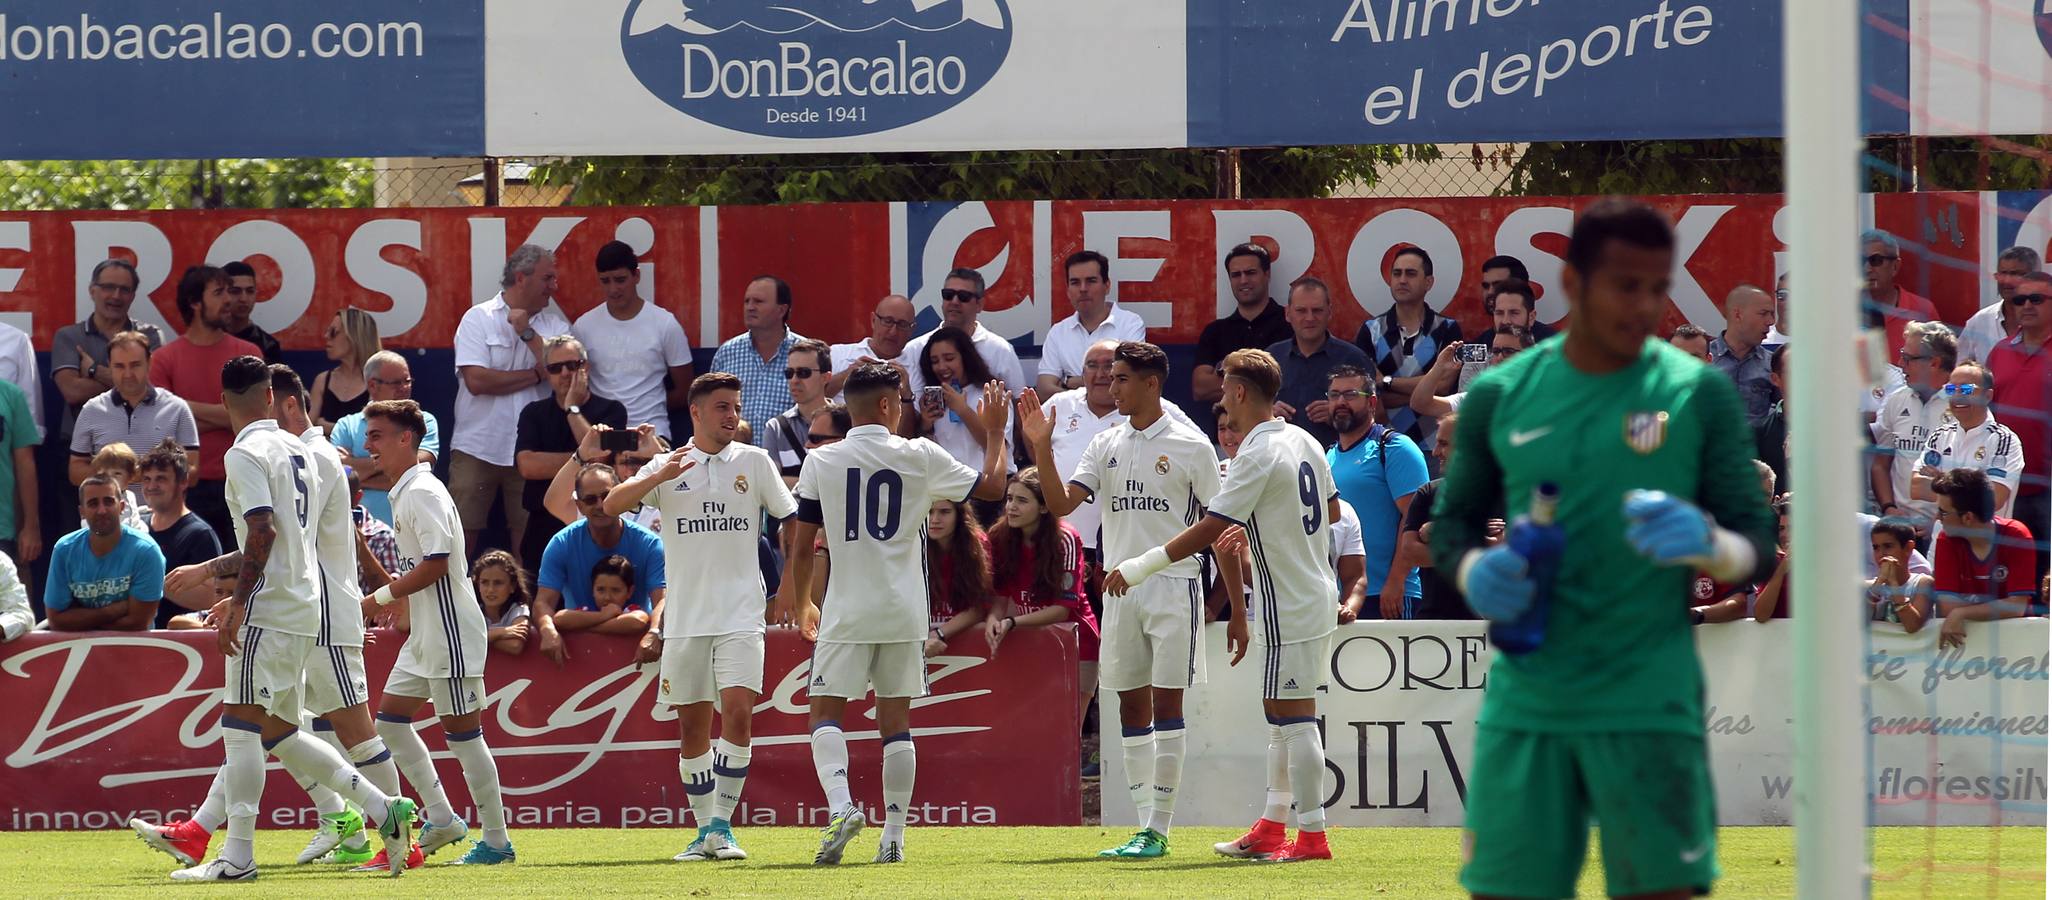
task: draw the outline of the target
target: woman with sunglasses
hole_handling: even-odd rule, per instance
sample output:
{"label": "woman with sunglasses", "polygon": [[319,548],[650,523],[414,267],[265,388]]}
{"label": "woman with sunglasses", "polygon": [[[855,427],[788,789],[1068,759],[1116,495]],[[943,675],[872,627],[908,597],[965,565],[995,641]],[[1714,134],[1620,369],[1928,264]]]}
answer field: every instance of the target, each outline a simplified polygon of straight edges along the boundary
{"label": "woman with sunglasses", "polygon": [[311,385],[311,393],[316,399],[315,422],[326,432],[332,431],[334,424],[346,416],[360,411],[369,402],[368,383],[364,373],[364,362],[382,349],[376,321],[365,311],[352,307],[341,310],[329,324],[324,334],[326,356],[336,364],[334,368],[316,375]]}

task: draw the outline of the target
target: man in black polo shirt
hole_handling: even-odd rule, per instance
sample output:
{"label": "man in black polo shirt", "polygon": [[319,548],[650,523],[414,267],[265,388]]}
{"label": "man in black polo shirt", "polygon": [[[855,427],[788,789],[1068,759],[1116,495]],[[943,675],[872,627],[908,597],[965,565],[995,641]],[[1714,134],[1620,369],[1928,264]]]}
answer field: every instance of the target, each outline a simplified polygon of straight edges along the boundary
{"label": "man in black polo shirt", "polygon": [[222,272],[228,276],[227,302],[222,311],[225,330],[233,336],[252,343],[259,347],[267,364],[283,363],[282,346],[274,336],[252,322],[250,317],[259,298],[255,269],[245,261],[235,260],[222,265]]}
{"label": "man in black polo shirt", "polygon": [[1331,421],[1334,403],[1327,399],[1330,372],[1341,365],[1370,370],[1370,361],[1360,349],[1329,332],[1332,301],[1328,286],[1319,279],[1306,276],[1292,283],[1288,295],[1287,317],[1292,329],[1291,336],[1265,349],[1280,365],[1283,383],[1275,402],[1274,414],[1306,430],[1324,447],[1336,442],[1339,433]]}
{"label": "man in black polo shirt", "polygon": [[1223,264],[1238,308],[1234,312],[1208,324],[1200,333],[1192,374],[1192,394],[1198,409],[1204,410],[1223,397],[1222,378],[1217,368],[1226,354],[1241,349],[1266,348],[1292,337],[1283,306],[1272,299],[1269,294],[1271,258],[1267,249],[1259,244],[1243,243],[1229,251]]}
{"label": "man in black polo shirt", "polygon": [[617,401],[593,395],[589,387],[589,367],[585,348],[575,336],[561,335],[547,339],[544,346],[544,367],[552,395],[525,405],[517,419],[515,466],[526,481],[523,491],[523,504],[530,514],[525,534],[519,538],[521,563],[530,568],[538,566],[549,539],[569,524],[548,513],[544,501],[549,483],[585,437],[593,424],[604,424],[614,429],[628,428],[625,406]]}
{"label": "man in black polo shirt", "polygon": [[[1415,492],[1402,523],[1394,565],[1416,567],[1420,578],[1422,595],[1413,617],[1423,620],[1471,620],[1477,618],[1453,583],[1453,579],[1438,572],[1434,565],[1428,543],[1433,505],[1444,478],[1430,481]],[[1441,418],[1432,454],[1441,472],[1446,470],[1454,451],[1457,412]],[[1502,520],[1493,520],[1489,526],[1490,543],[1499,542],[1505,532]]]}

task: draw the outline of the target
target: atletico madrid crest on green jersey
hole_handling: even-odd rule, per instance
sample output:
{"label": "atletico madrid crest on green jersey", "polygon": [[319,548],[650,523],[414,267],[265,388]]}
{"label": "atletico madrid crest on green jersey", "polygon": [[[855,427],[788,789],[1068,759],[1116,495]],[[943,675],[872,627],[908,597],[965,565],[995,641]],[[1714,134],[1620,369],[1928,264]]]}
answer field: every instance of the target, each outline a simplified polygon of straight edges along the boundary
{"label": "atletico madrid crest on green jersey", "polygon": [[1624,440],[1627,445],[1640,454],[1650,454],[1660,448],[1665,442],[1669,415],[1666,411],[1652,412],[1634,412],[1626,417],[1624,425]]}

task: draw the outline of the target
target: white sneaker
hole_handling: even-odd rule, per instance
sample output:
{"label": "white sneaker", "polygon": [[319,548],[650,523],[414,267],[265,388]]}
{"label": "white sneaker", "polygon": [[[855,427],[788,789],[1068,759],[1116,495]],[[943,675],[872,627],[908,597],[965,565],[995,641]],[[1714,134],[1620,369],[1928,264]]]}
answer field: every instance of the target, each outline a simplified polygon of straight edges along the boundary
{"label": "white sneaker", "polygon": [[295,860],[297,864],[304,865],[320,859],[341,844],[342,836],[336,822],[323,817],[315,833]]}
{"label": "white sneaker", "polygon": [[712,858],[706,848],[707,841],[705,835],[701,832],[688,846],[686,850],[672,857],[673,861],[688,862],[706,861]]}
{"label": "white sneaker", "polygon": [[244,867],[236,867],[223,858],[218,857],[210,862],[172,872],[170,877],[177,881],[254,881],[257,877],[257,870],[253,863]]}
{"label": "white sneaker", "polygon": [[720,860],[744,860],[748,858],[747,854],[734,840],[730,831],[716,828],[708,830],[704,841],[703,852],[709,857]]}
{"label": "white sneaker", "polygon": [[417,841],[423,854],[430,855],[442,848],[467,837],[467,824],[461,817],[454,817],[450,823],[444,825],[426,824],[418,830]]}
{"label": "white sneaker", "polygon": [[902,843],[897,842],[880,843],[878,852],[873,862],[885,864],[900,863],[904,862]]}

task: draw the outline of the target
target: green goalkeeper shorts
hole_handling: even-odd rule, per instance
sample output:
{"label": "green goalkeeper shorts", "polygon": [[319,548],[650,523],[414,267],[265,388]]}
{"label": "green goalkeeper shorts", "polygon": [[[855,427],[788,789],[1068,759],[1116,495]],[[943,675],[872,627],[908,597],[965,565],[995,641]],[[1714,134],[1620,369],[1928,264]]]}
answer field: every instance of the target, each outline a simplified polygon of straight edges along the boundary
{"label": "green goalkeeper shorts", "polygon": [[1545,733],[1479,728],[1467,792],[1461,885],[1475,894],[1525,898],[1573,897],[1586,852],[1589,825],[1599,827],[1608,896],[1625,896],[1687,888],[1706,894],[1719,873],[1715,858],[1716,810],[1705,736],[1646,732]]}

